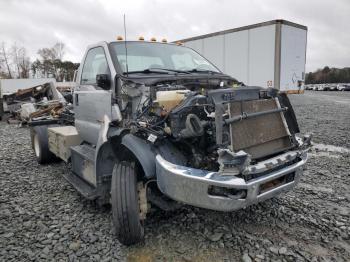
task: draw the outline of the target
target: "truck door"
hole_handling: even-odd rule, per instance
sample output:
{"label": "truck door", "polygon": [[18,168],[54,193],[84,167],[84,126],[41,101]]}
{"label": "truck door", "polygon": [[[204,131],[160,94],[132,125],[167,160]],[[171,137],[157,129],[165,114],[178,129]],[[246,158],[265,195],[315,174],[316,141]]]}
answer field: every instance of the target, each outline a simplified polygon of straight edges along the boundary
{"label": "truck door", "polygon": [[87,53],[78,80],[80,83],[74,93],[74,99],[75,125],[80,134],[82,139],[94,145],[97,143],[99,131],[105,115],[111,118],[112,98],[112,80],[108,91],[97,86],[96,77],[99,74],[103,74],[107,75],[111,81],[111,74],[103,47],[93,47]]}

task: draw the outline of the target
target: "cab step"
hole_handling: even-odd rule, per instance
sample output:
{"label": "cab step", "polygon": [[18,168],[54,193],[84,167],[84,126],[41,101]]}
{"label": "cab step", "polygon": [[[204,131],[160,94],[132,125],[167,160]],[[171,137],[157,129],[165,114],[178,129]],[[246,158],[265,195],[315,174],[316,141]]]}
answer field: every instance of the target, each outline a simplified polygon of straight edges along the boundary
{"label": "cab step", "polygon": [[74,146],[70,148],[71,150],[71,154],[72,172],[68,174],[64,174],[67,181],[73,185],[79,193],[80,193],[85,197],[91,200],[95,199],[99,197],[94,169],[95,165],[94,166],[95,149],[88,145],[84,144],[82,145]]}
{"label": "cab step", "polygon": [[90,200],[94,200],[98,198],[99,196],[98,192],[95,187],[92,186],[73,172],[69,172],[71,173],[65,174],[63,175],[66,180],[78,191],[81,195]]}

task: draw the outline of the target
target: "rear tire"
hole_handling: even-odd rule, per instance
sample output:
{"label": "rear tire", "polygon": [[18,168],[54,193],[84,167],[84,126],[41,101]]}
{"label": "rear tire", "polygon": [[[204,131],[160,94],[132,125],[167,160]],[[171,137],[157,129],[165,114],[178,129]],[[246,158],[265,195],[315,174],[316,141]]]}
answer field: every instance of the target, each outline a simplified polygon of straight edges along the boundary
{"label": "rear tire", "polygon": [[54,162],[57,159],[53,153],[49,150],[48,143],[48,139],[47,126],[36,126],[31,129],[31,135],[32,147],[34,151],[37,160],[39,164],[45,164]]}
{"label": "rear tire", "polygon": [[113,219],[117,237],[120,242],[125,245],[131,245],[142,241],[144,236],[144,230],[140,216],[140,211],[137,184],[137,173],[135,169],[135,164],[132,162],[126,161],[122,161],[115,164],[112,175],[111,196]]}

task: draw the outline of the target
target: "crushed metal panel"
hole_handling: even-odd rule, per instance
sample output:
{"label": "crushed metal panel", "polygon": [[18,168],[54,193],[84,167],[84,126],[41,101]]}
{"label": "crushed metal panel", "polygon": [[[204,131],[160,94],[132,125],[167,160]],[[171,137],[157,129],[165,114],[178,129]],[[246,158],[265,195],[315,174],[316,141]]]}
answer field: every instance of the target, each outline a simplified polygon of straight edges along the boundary
{"label": "crushed metal panel", "polygon": [[[233,123],[230,125],[230,129],[232,149],[235,151],[243,150],[252,155],[252,158],[257,158],[279,152],[290,147],[291,145],[289,138],[289,133],[284,124],[283,115],[279,112],[268,114],[248,119]],[[280,108],[274,99],[262,99],[260,100],[256,100],[236,102],[231,103],[229,109],[230,117],[238,116],[247,113],[247,114],[271,110]]]}

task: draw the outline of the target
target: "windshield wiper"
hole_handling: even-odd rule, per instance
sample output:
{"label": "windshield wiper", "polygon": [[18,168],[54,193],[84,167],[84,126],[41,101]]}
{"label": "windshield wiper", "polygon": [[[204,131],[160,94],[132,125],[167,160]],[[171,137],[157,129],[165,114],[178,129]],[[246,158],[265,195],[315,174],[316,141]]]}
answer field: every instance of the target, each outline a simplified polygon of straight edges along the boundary
{"label": "windshield wiper", "polygon": [[124,75],[131,74],[135,74],[139,73],[146,74],[156,73],[161,74],[169,74],[169,72],[180,73],[186,74],[199,73],[222,74],[219,72],[218,72],[210,70],[201,70],[197,69],[185,70],[180,70],[164,68],[149,68],[147,69],[135,71],[123,72]]}
{"label": "windshield wiper", "polygon": [[144,74],[156,73],[161,74],[169,74],[168,72],[157,70],[150,69],[147,69],[143,70],[135,71],[123,72],[124,75],[131,74],[143,73]]}
{"label": "windshield wiper", "polygon": [[187,70],[186,72],[193,73],[203,73],[218,74],[223,74],[220,72],[215,71],[211,70],[199,69],[194,68],[196,69]]}
{"label": "windshield wiper", "polygon": [[161,74],[169,74],[169,72],[179,73],[190,74],[191,74],[191,72],[179,70],[163,68],[148,68],[148,69],[136,71],[123,72],[124,75],[129,74],[143,73],[144,74],[156,73]]}
{"label": "windshield wiper", "polygon": [[164,68],[153,68],[152,66],[151,70],[155,69],[156,70],[161,70],[165,71],[178,73],[191,74],[191,72],[187,71],[179,70]]}

